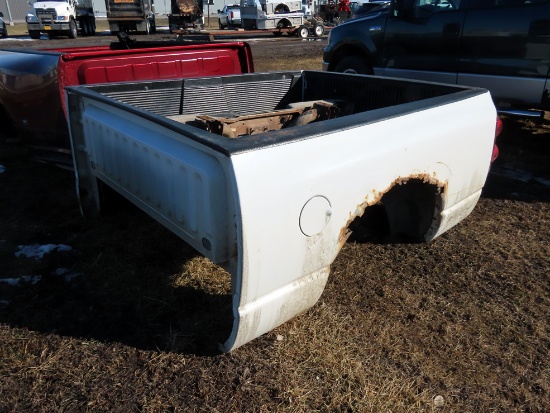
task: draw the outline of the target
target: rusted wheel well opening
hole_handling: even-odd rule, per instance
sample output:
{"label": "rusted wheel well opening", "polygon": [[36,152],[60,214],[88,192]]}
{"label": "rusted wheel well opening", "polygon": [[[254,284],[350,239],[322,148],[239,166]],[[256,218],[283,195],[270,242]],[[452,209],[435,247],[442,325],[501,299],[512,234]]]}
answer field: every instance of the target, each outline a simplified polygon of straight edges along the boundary
{"label": "rusted wheel well opening", "polygon": [[352,233],[349,239],[356,242],[387,243],[392,242],[418,242],[422,240],[432,225],[439,210],[439,205],[443,190],[440,186],[427,182],[422,179],[411,179],[393,185],[389,191],[383,195],[380,202],[375,205],[367,206],[363,215],[355,219],[348,227]]}

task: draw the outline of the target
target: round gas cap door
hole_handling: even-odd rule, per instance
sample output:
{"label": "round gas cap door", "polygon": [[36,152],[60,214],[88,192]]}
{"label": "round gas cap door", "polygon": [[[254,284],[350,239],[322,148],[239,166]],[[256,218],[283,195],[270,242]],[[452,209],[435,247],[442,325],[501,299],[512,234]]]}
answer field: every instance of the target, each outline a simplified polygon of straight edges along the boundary
{"label": "round gas cap door", "polygon": [[299,222],[301,231],[307,236],[313,236],[319,234],[326,226],[329,222],[332,214],[332,209],[329,200],[323,196],[315,196],[306,202],[306,203],[302,209]]}

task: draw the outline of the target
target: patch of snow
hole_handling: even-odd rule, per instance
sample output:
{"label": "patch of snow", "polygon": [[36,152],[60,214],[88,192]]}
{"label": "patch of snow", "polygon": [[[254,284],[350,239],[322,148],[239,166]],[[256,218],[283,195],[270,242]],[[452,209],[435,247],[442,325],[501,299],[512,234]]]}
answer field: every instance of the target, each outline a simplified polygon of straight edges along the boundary
{"label": "patch of snow", "polygon": [[4,38],[0,39],[0,42],[5,41],[18,41],[25,42],[33,40],[29,37],[12,37],[10,38]]}
{"label": "patch of snow", "polygon": [[550,188],[550,179],[547,179],[539,177],[534,177],[534,180],[541,184],[545,186],[549,186]]}
{"label": "patch of snow", "polygon": [[[0,283],[7,284],[11,286],[19,286],[23,284],[34,285],[42,280],[42,275],[26,275],[20,277],[0,278]],[[76,278],[83,275],[83,273],[70,272],[67,268],[58,268],[51,274],[55,276],[63,277],[66,282],[70,282]]]}
{"label": "patch of snow", "polygon": [[78,273],[70,272],[69,269],[65,268],[57,268],[52,274],[56,276],[63,276],[65,280],[65,281],[69,282],[78,277],[82,276],[84,274],[82,273]]}
{"label": "patch of snow", "polygon": [[38,275],[34,276],[30,275],[20,277],[16,278],[0,278],[0,283],[5,283],[11,286],[16,286],[20,285],[21,282],[33,285],[41,281],[42,277],[42,276]]}
{"label": "patch of snow", "polygon": [[526,183],[533,181],[537,182],[545,186],[550,186],[550,180],[542,177],[536,176],[529,172],[524,170],[511,167],[507,166],[493,166],[491,169],[491,173],[495,175]]}
{"label": "patch of snow", "polygon": [[19,251],[15,253],[15,256],[18,257],[22,255],[26,256],[28,258],[42,259],[44,255],[56,250],[59,251],[70,251],[73,249],[69,246],[64,244],[48,244],[44,245],[34,244],[26,246],[18,245]]}
{"label": "patch of snow", "polygon": [[19,284],[20,280],[19,278],[0,278],[0,283],[4,283],[13,286],[15,286]]}

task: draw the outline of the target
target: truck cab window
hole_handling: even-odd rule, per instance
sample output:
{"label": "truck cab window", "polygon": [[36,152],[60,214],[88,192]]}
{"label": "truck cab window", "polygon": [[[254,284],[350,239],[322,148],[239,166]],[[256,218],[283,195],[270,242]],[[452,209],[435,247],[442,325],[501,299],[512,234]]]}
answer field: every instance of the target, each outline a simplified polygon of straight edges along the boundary
{"label": "truck cab window", "polygon": [[492,9],[512,7],[518,7],[532,5],[536,5],[545,3],[549,0],[474,0],[470,2],[469,9]]}
{"label": "truck cab window", "polygon": [[414,17],[420,18],[424,18],[428,17],[432,14],[451,10],[458,10],[461,0],[415,0],[413,4],[413,8],[412,13]]}

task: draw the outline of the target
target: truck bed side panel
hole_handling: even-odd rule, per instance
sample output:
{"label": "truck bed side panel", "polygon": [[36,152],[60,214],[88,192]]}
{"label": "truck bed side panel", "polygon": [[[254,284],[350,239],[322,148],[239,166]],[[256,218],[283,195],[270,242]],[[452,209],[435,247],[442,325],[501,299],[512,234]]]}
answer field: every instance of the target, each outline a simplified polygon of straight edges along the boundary
{"label": "truck bed side panel", "polygon": [[494,132],[495,111],[488,94],[475,98],[365,125],[351,125],[340,132],[322,134],[310,139],[259,151],[243,153],[231,158],[239,194],[242,240],[239,244],[242,267],[238,273],[242,281],[239,289],[240,299],[235,305],[236,320],[232,336],[225,345],[226,351],[239,346],[286,321],[315,303],[323,290],[330,266],[346,238],[348,224],[370,205],[375,205],[393,186],[406,184],[409,179],[421,179],[441,187],[441,210],[434,213],[432,226],[424,238],[431,239],[441,234],[468,216],[476,204],[487,176]]}
{"label": "truck bed side panel", "polygon": [[[76,167],[80,172],[80,179],[84,182],[83,176],[94,176],[108,184],[179,236],[198,251],[218,264],[227,261],[232,248],[228,240],[228,224],[227,183],[225,178],[226,158],[217,152],[201,148],[192,141],[183,139],[176,132],[160,131],[146,119],[136,122],[128,117],[128,112],[89,100],[83,108],[86,116],[81,119],[83,131],[73,134],[73,156]],[[96,188],[79,185],[81,199],[93,194]]]}
{"label": "truck bed side panel", "polygon": [[247,44],[239,42],[232,44],[223,43],[182,46],[175,45],[171,47],[121,50],[109,50],[72,53],[62,54],[59,64],[59,77],[60,91],[63,104],[65,94],[64,87],[74,85],[119,82],[132,82],[137,81],[216,76],[253,72],[251,52]]}

